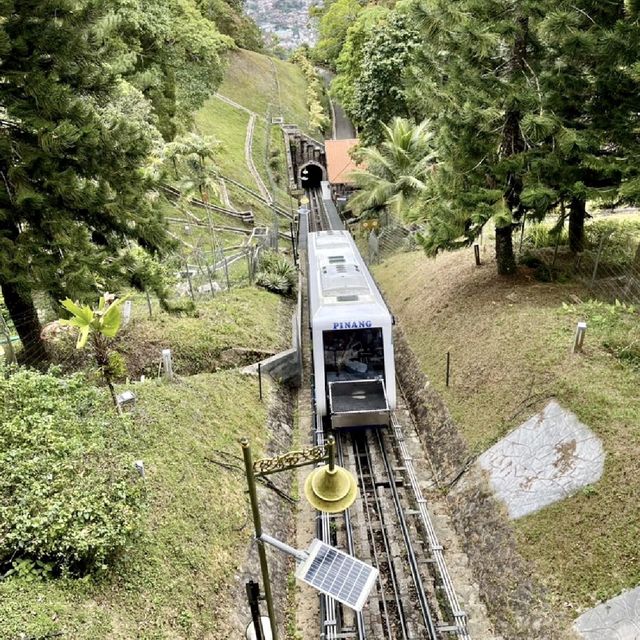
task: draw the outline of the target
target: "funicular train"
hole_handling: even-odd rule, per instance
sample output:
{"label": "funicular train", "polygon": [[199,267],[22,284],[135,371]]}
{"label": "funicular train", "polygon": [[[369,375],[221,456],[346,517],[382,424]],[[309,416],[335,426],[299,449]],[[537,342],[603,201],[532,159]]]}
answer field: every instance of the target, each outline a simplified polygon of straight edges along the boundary
{"label": "funicular train", "polygon": [[332,428],[341,428],[389,425],[391,412],[396,408],[396,387],[392,332],[393,319],[349,232],[333,230],[310,233],[308,239],[310,325],[312,334],[315,403],[317,415],[330,421]]}

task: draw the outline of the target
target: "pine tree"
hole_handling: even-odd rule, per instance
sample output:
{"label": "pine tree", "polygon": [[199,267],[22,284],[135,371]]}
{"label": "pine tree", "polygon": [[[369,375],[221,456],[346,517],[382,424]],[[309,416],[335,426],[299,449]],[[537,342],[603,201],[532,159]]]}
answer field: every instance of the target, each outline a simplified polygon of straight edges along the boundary
{"label": "pine tree", "polygon": [[540,36],[545,52],[544,69],[540,76],[540,89],[544,97],[545,111],[553,116],[547,141],[547,149],[539,168],[542,180],[557,193],[557,199],[569,208],[569,239],[571,251],[578,252],[584,249],[584,229],[587,201],[598,201],[613,204],[623,202],[637,202],[640,195],[637,183],[640,172],[640,151],[637,132],[640,121],[640,25],[634,3],[622,0],[604,3],[593,0],[557,2],[540,24]]}
{"label": "pine tree", "polygon": [[540,19],[544,3],[527,1],[495,0],[468,0],[452,3],[441,0],[430,0],[414,5],[414,14],[421,27],[424,45],[414,67],[410,101],[421,114],[432,121],[439,161],[429,196],[425,199],[423,213],[430,229],[423,239],[426,249],[431,252],[471,242],[491,219],[495,222],[497,267],[500,274],[514,274],[516,266],[512,242],[512,227],[525,216],[527,208],[522,196],[531,181],[530,162],[535,147],[523,136],[523,122],[531,112],[539,112],[541,99],[535,84],[538,48],[533,25]]}
{"label": "pine tree", "polygon": [[18,3],[0,0],[0,102],[4,114],[0,122],[0,289],[23,345],[25,362],[36,363],[46,359],[33,297],[34,291],[45,291],[57,300],[67,297],[82,299],[126,276],[128,260],[125,249],[131,240],[154,252],[167,242],[164,224],[147,196],[152,183],[145,168],[154,142],[151,116],[140,93],[122,81],[116,75],[114,40],[102,37],[107,3],[95,0],[22,0]]}

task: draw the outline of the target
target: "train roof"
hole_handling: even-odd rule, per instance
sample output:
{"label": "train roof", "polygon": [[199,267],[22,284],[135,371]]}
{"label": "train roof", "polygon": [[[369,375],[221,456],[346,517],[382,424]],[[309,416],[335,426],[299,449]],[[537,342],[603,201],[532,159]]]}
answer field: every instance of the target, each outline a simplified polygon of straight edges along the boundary
{"label": "train roof", "polygon": [[312,319],[324,318],[332,321],[345,319],[350,320],[361,316],[381,322],[390,320],[390,314],[382,297],[350,234],[346,231],[322,231],[309,234],[309,290]]}

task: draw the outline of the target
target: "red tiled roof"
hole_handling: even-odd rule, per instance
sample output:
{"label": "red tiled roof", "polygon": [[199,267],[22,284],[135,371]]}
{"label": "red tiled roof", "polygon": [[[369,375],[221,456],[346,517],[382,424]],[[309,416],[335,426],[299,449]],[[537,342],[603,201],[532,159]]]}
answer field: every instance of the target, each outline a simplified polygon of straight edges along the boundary
{"label": "red tiled roof", "polygon": [[325,140],[325,146],[328,175],[328,179],[331,184],[353,184],[353,180],[349,179],[349,175],[355,170],[364,168],[363,165],[356,165],[349,155],[349,151],[360,141],[357,139],[342,139],[338,140]]}

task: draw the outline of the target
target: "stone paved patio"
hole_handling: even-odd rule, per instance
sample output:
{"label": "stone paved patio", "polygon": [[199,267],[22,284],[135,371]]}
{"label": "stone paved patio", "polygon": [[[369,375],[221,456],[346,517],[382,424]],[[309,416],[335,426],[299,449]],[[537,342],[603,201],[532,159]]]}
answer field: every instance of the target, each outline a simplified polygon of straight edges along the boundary
{"label": "stone paved patio", "polygon": [[580,636],[585,640],[640,640],[640,587],[630,591],[626,592],[586,612],[577,619],[574,625]]}
{"label": "stone paved patio", "polygon": [[478,464],[489,473],[491,485],[497,496],[504,501],[512,519],[517,519],[573,494],[583,487],[598,481],[602,474],[605,454],[600,439],[573,414],[553,400],[542,411],[514,430],[479,457]]}

